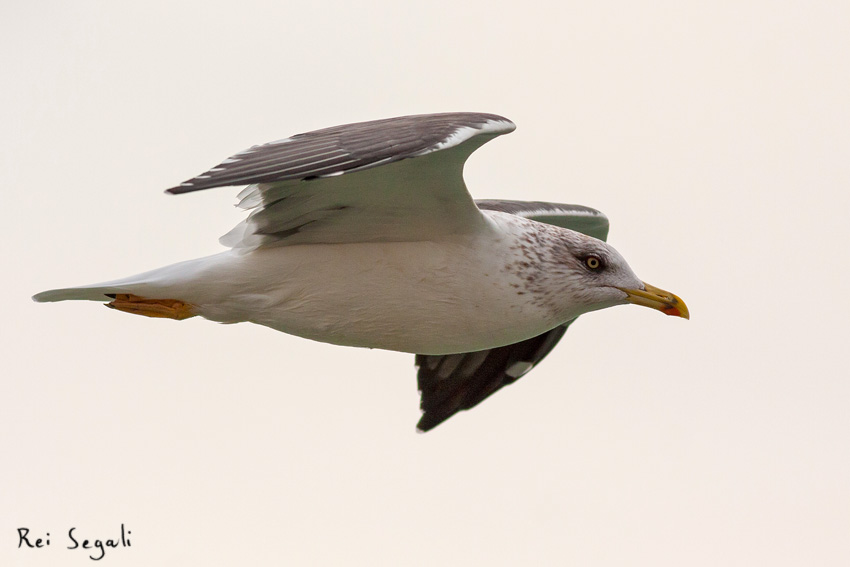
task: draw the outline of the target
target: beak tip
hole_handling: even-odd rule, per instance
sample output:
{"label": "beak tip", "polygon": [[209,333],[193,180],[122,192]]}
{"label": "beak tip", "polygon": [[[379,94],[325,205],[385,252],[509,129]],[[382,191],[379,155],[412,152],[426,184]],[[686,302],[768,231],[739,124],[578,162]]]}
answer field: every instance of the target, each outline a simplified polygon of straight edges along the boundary
{"label": "beak tip", "polygon": [[676,307],[672,307],[664,311],[667,315],[680,317],[684,319],[689,320],[689,313],[687,309],[680,309]]}
{"label": "beak tip", "polygon": [[651,285],[643,282],[644,290],[619,288],[627,294],[627,301],[635,304],[653,308],[667,315],[689,319],[689,311],[685,303],[676,295]]}

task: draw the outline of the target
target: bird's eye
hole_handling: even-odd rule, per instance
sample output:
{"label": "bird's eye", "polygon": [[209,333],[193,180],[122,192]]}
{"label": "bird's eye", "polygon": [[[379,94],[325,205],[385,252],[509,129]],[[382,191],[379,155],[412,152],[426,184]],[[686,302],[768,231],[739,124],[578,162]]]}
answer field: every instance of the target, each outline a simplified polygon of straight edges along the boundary
{"label": "bird's eye", "polygon": [[602,266],[602,262],[598,257],[594,256],[588,256],[585,260],[587,267],[592,270],[598,270]]}

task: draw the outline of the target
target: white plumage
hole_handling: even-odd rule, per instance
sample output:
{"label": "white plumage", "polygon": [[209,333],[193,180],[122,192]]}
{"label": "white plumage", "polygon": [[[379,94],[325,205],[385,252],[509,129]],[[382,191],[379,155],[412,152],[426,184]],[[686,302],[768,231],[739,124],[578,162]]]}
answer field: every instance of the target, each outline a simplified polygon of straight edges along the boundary
{"label": "white plumage", "polygon": [[[419,428],[429,429],[457,411],[471,407],[503,385],[520,377],[550,351],[569,323],[582,313],[630,301],[686,317],[687,310],[677,297],[642,283],[615,250],[603,241],[564,227],[569,226],[604,239],[608,220],[599,212],[579,206],[507,201],[473,201],[463,184],[462,167],[471,152],[489,139],[514,129],[512,122],[490,114],[456,113],[406,117],[337,127],[309,133],[242,151],[206,173],[168,191],[179,193],[231,184],[253,184],[240,193],[240,205],[252,213],[221,240],[232,250],[106,283],[44,292],[34,296],[35,301],[95,300],[132,313],[181,319],[195,314],[221,323],[252,322],[291,334],[329,343],[417,353],[425,414]],[[518,357],[505,356],[493,371],[487,357],[500,350],[520,352],[538,339],[542,346]]]}

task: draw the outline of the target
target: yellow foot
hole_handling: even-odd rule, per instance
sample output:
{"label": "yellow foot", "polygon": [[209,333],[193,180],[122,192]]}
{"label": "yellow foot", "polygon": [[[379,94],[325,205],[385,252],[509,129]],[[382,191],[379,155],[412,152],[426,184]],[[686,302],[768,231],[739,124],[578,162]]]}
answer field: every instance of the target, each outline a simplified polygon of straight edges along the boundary
{"label": "yellow foot", "polygon": [[179,320],[187,319],[196,315],[191,305],[175,299],[149,299],[129,294],[108,294],[114,300],[105,306],[129,313],[151,317],[168,318]]}

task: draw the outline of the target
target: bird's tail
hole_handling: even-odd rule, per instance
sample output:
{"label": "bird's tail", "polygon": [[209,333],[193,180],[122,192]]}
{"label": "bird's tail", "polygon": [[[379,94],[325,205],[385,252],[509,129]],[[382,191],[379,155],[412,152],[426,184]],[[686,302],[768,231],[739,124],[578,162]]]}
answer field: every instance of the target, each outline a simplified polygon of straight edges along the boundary
{"label": "bird's tail", "polygon": [[195,314],[190,309],[194,294],[196,276],[208,267],[218,261],[221,255],[216,255],[187,261],[117,280],[95,284],[44,291],[33,296],[35,302],[52,302],[70,300],[83,300],[109,302],[108,306],[127,312],[156,317],[183,319]]}
{"label": "bird's tail", "polygon": [[108,301],[118,294],[130,294],[143,297],[162,298],[179,294],[184,294],[193,287],[193,283],[200,274],[226,259],[227,252],[224,253],[185,261],[121,279],[93,284],[45,291],[32,296],[35,302],[51,302],[73,300]]}
{"label": "bird's tail", "polygon": [[162,317],[170,319],[187,319],[198,314],[193,302],[197,276],[205,268],[217,262],[219,255],[182,262],[119,280],[75,287],[69,287],[44,291],[33,296],[33,300],[39,302],[75,300],[108,302],[106,306],[128,313],[150,317]]}
{"label": "bird's tail", "polygon": [[117,280],[75,287],[63,288],[45,291],[34,295],[32,299],[37,302],[51,302],[71,300],[109,301],[119,294],[131,294],[146,297],[155,297],[174,285],[165,285],[173,282],[174,278],[166,277],[169,271],[173,271],[174,265]]}
{"label": "bird's tail", "polygon": [[122,286],[99,284],[50,290],[38,293],[31,298],[37,302],[55,302],[69,300],[110,301],[114,295],[131,293],[130,286]]}

